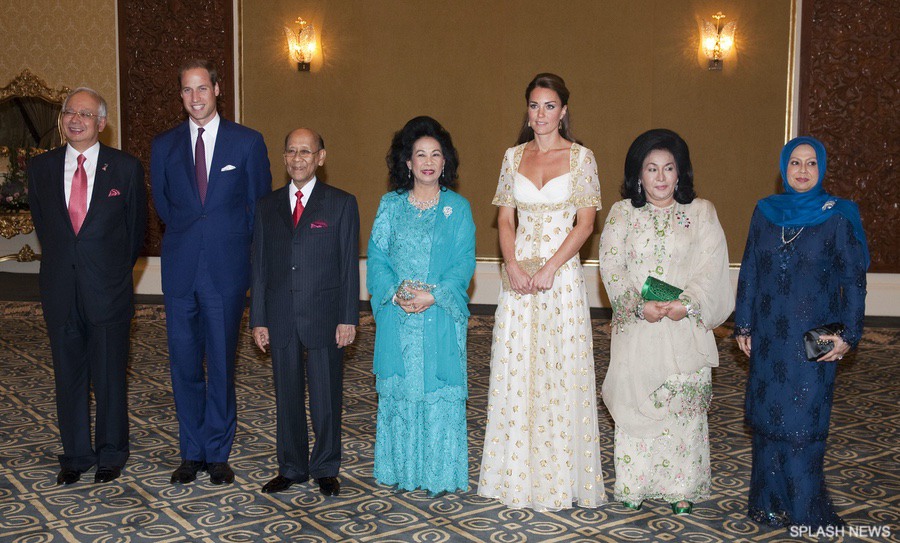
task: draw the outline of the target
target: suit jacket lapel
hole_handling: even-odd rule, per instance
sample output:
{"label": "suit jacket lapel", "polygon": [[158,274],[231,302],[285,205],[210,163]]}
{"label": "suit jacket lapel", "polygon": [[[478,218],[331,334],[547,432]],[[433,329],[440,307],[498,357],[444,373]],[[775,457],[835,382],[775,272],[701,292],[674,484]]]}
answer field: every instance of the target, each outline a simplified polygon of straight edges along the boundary
{"label": "suit jacket lapel", "polygon": [[309,226],[316,211],[323,206],[323,202],[327,199],[327,189],[324,189],[324,185],[321,180],[317,180],[315,187],[305,207],[298,225],[298,230],[309,229]]}
{"label": "suit jacket lapel", "polygon": [[290,202],[289,193],[290,181],[289,184],[278,190],[276,198],[276,214],[288,230],[293,230],[293,224],[292,211],[290,207]]}
{"label": "suit jacket lapel", "polygon": [[199,195],[196,180],[196,176],[193,157],[194,151],[191,144],[191,139],[189,121],[185,121],[180,126],[178,131],[175,135],[176,141],[172,151],[172,157],[176,166],[180,166],[183,170],[183,179],[191,186],[187,189],[193,194],[194,201],[200,206]]}
{"label": "suit jacket lapel", "polygon": [[219,183],[217,181],[222,168],[226,166],[229,159],[233,154],[231,151],[231,128],[228,121],[220,117],[220,121],[214,145],[213,155],[209,172],[207,172],[208,183],[206,199],[208,202]]}
{"label": "suit jacket lapel", "polygon": [[53,173],[51,180],[52,185],[50,189],[54,195],[54,200],[59,212],[65,217],[73,234],[75,233],[71,226],[71,222],[69,219],[68,208],[65,196],[65,159],[68,146],[64,145],[55,150],[49,152],[57,154],[53,158],[54,162]]}

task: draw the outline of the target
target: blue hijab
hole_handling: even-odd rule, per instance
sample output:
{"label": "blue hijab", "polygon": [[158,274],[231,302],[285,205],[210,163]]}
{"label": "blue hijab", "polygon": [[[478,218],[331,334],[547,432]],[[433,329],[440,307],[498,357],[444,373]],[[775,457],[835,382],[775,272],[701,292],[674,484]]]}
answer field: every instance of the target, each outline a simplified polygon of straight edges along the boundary
{"label": "blue hijab", "polygon": [[[837,213],[845,217],[851,223],[854,235],[863,245],[867,269],[870,261],[866,238],[857,205],[851,201],[831,195],[824,190],[823,183],[827,165],[827,155],[823,144],[817,139],[805,135],[790,140],[784,147],[781,153],[780,166],[784,193],[772,195],[759,201],[758,208],[769,221],[779,226],[793,228],[820,225]],[[792,153],[795,148],[803,144],[810,145],[816,152],[819,175],[816,185],[806,192],[798,192],[788,183],[787,168]]]}

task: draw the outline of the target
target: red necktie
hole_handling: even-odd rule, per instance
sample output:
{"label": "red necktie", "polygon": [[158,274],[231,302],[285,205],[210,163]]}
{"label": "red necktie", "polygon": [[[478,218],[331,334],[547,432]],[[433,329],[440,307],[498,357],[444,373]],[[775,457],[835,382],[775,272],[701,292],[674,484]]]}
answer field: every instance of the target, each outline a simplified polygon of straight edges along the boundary
{"label": "red necktie", "polygon": [[198,133],[195,148],[195,170],[199,195],[202,204],[204,203],[207,192],[208,182],[207,167],[206,169],[205,145],[202,136],[205,128],[198,128]]}
{"label": "red necktie", "polygon": [[86,159],[83,154],[79,154],[77,158],[77,167],[73,177],[68,208],[70,218],[74,231],[77,235],[84,221],[87,210],[87,176],[83,165]]}
{"label": "red necktie", "polygon": [[296,202],[293,212],[293,225],[295,229],[299,222],[301,216],[303,212],[304,208],[302,201],[303,193],[297,190],[296,197],[297,195]]}

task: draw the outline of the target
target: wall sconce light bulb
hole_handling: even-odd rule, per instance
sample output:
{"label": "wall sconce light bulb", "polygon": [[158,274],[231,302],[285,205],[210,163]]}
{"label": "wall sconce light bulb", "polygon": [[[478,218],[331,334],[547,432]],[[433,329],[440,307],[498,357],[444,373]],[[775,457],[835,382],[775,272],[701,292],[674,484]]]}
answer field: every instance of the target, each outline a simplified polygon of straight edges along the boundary
{"label": "wall sconce light bulb", "polygon": [[288,44],[288,53],[291,59],[297,63],[298,71],[309,71],[309,65],[316,52],[317,45],[316,34],[314,26],[310,23],[299,17],[294,24],[297,28],[296,32],[288,26],[284,27],[285,36]]}
{"label": "wall sconce light bulb", "polygon": [[723,64],[723,57],[734,47],[735,41],[734,37],[736,25],[734,21],[729,22],[723,25],[721,21],[726,17],[722,12],[718,12],[711,17],[715,20],[715,25],[708,21],[704,21],[701,33],[701,43],[704,55],[708,58],[708,69],[712,71],[721,71]]}

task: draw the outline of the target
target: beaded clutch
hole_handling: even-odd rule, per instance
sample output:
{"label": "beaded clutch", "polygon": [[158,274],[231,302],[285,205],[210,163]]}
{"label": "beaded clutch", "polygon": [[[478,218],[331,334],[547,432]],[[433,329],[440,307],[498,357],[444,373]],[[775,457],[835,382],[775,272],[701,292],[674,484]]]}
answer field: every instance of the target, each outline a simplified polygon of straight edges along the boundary
{"label": "beaded clutch", "polygon": [[[545,264],[545,260],[540,257],[533,257],[522,260],[517,260],[518,265],[530,276],[534,276],[543,266]],[[503,290],[512,291],[512,290],[505,264],[501,264],[501,282]]]}
{"label": "beaded clutch", "polygon": [[814,328],[805,332],[803,337],[806,356],[808,361],[814,361],[831,351],[834,347],[834,342],[829,340],[822,340],[821,335],[840,335],[844,330],[844,325],[841,323],[831,323]]}
{"label": "beaded clutch", "polygon": [[642,287],[641,292],[643,299],[649,301],[670,301],[678,299],[678,298],[684,290],[649,275]]}
{"label": "beaded clutch", "polygon": [[421,281],[410,280],[406,279],[400,284],[396,292],[397,299],[408,300],[415,298],[415,294],[411,292],[413,290],[430,292],[435,286]]}

